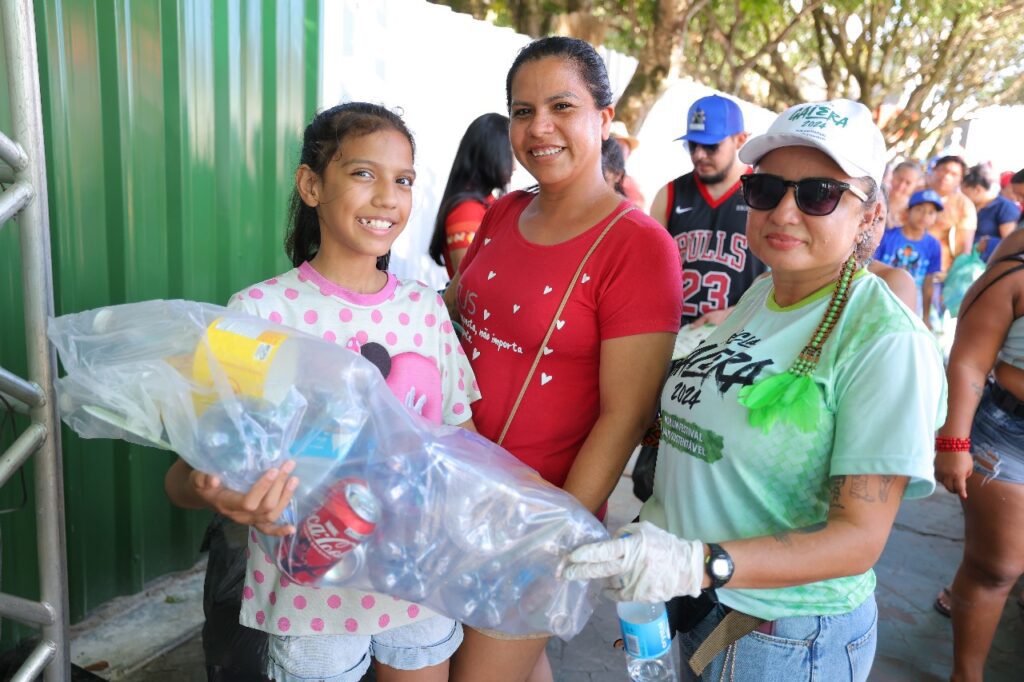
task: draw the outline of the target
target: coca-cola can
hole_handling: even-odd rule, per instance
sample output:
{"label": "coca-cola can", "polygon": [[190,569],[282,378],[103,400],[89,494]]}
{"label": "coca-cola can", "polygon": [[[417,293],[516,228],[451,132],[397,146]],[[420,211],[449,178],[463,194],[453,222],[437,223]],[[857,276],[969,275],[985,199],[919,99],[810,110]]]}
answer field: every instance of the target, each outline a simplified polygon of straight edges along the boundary
{"label": "coca-cola can", "polygon": [[348,477],[339,481],[330,488],[323,505],[304,518],[300,523],[295,534],[284,539],[279,547],[279,563],[293,581],[302,584],[314,583],[373,533],[380,518],[380,503],[363,480]]}

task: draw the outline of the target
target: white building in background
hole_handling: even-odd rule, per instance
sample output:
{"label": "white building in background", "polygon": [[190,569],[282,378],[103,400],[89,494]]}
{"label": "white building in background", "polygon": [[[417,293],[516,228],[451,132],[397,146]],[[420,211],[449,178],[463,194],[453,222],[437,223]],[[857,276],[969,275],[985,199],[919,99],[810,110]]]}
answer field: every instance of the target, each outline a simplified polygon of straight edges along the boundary
{"label": "white building in background", "polygon": [[963,141],[967,163],[974,164],[989,160],[997,173],[1011,170],[1015,172],[1024,169],[1024,137],[1018,133],[1024,117],[1024,106],[991,106],[980,109],[972,115]]}
{"label": "white building in background", "polygon": [[[458,144],[469,123],[482,113],[495,112],[506,114],[505,81],[507,72],[519,49],[530,41],[529,37],[420,0],[352,0],[323,3],[320,101],[323,108],[354,99],[378,103],[400,110],[416,139],[416,179],[412,215],[403,235],[396,241],[392,253],[392,269],[400,276],[419,279],[439,289],[446,282],[445,270],[431,261],[427,253],[436,213]],[[601,51],[609,70],[610,83],[617,97],[625,89],[638,64],[634,58],[610,51]],[[513,188],[533,185],[532,177],[518,168],[512,180]]]}

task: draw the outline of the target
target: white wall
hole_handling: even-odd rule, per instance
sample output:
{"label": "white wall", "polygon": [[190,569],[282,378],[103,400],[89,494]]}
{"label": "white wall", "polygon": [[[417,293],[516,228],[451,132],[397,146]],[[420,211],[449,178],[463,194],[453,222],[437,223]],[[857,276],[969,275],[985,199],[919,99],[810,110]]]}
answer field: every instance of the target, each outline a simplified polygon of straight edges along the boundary
{"label": "white wall", "polygon": [[965,146],[967,161],[972,164],[990,160],[996,173],[1010,170],[1015,172],[1024,169],[1024,137],[1019,134],[1021,123],[1024,119],[1024,106],[994,106],[981,109],[972,117],[966,137]]}
{"label": "white wall", "polygon": [[[335,0],[324,3],[322,25],[322,76],[320,101],[323,108],[345,101],[364,100],[400,109],[416,140],[416,180],[412,215],[405,231],[397,240],[392,251],[392,268],[399,276],[416,278],[438,288],[446,282],[445,271],[426,256],[436,212],[457,146],[468,124],[480,114],[495,112],[506,114],[504,85],[506,73],[519,49],[531,38],[421,0]],[[636,59],[602,50],[615,94],[622,93],[635,69]],[[513,188],[533,184],[530,176],[518,169],[512,181]]]}

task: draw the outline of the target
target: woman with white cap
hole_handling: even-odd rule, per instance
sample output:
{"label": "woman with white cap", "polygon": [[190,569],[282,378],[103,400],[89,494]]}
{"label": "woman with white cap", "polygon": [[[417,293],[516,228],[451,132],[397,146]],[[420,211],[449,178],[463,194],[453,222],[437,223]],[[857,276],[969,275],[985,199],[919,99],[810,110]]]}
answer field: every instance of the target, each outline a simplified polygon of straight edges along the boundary
{"label": "woman with white cap", "polygon": [[877,195],[885,164],[885,144],[868,110],[856,101],[837,100],[794,106],[781,114],[767,132],[743,146],[739,157],[756,168],[743,178],[749,247],[772,271],[748,290],[730,315],[693,354],[673,364],[661,400],[663,426],[653,495],[641,512],[642,523],[629,525],[620,538],[579,548],[570,556],[564,574],[569,579],[607,577],[612,598],[648,602],[669,600],[681,638],[685,679],[795,680],[866,680],[874,656],[877,618],[872,567],[884,548],[902,497],[926,496],[933,490],[932,437],[943,417],[945,384],[941,356],[929,332],[881,281],[860,266],[870,253],[872,231],[881,227]]}

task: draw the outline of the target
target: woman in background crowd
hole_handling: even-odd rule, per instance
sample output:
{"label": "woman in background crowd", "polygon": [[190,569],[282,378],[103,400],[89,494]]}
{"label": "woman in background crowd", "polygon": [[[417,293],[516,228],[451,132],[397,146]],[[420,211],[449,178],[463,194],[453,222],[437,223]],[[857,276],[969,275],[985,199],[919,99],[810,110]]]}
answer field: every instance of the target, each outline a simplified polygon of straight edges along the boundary
{"label": "woman in background crowd", "polygon": [[977,211],[977,230],[973,241],[982,252],[983,260],[988,261],[1002,239],[1006,237],[1016,229],[1021,216],[1021,211],[1018,205],[1000,194],[1000,189],[990,166],[980,164],[970,168],[962,183],[962,191],[973,203]]}
{"label": "woman in background crowd", "polygon": [[965,525],[964,555],[951,588],[942,589],[935,609],[952,616],[954,639],[954,682],[981,682],[984,665],[1009,592],[1024,571],[1024,546],[1020,535],[1024,520],[1024,232],[1017,232],[1004,239],[993,255],[987,270],[964,296],[947,370],[949,386],[949,414],[936,439],[936,480],[962,499]]}
{"label": "woman in background crowd", "polygon": [[620,192],[636,206],[642,208],[646,205],[645,199],[635,179],[625,172],[625,164],[640,144],[638,139],[630,134],[624,122],[620,121],[613,121],[610,131],[610,139],[618,144],[623,158],[623,177],[621,181],[622,188]]}
{"label": "woman in background crowd", "polygon": [[912,161],[904,161],[893,169],[888,196],[888,203],[886,220],[884,224],[886,228],[900,227],[905,219],[908,202],[911,195],[924,185],[924,175],[919,165]]}
{"label": "woman in background crowd", "polygon": [[607,183],[616,192],[624,197],[626,196],[623,184],[623,180],[625,176],[625,162],[620,145],[613,139],[610,138],[602,142],[602,170]]}
{"label": "woman in background crowd", "polygon": [[513,159],[508,137],[509,119],[493,112],[478,117],[469,125],[458,147],[440,204],[428,253],[437,264],[445,266],[449,278],[453,277],[473,239],[487,209],[495,199],[495,194],[506,191],[513,171]]}

